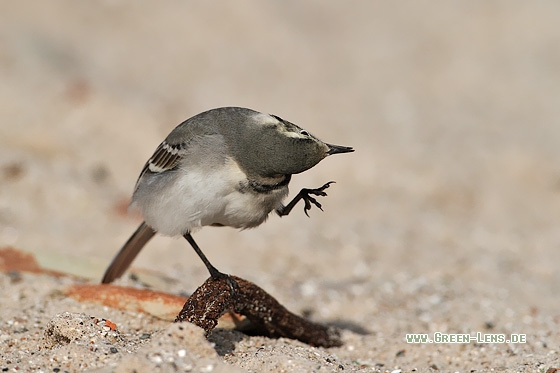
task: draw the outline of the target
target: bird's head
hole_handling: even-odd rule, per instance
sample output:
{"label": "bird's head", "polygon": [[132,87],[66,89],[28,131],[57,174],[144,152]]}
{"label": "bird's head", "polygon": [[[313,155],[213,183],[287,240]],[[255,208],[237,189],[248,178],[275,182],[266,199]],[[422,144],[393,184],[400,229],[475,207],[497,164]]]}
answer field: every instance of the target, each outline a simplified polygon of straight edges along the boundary
{"label": "bird's head", "polygon": [[243,125],[238,130],[237,143],[241,145],[237,151],[239,164],[250,173],[266,177],[301,173],[313,167],[329,155],[352,152],[355,150],[351,147],[327,144],[297,125],[276,116],[253,112],[254,114],[247,117]]}

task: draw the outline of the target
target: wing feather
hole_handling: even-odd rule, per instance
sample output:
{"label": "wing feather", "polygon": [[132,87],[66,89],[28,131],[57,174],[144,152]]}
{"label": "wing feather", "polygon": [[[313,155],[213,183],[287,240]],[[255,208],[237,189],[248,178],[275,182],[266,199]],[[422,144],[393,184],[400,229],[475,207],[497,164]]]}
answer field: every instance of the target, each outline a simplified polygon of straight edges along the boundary
{"label": "wing feather", "polygon": [[154,153],[146,163],[144,166],[136,184],[136,188],[139,182],[146,173],[150,173],[155,174],[170,171],[176,168],[179,164],[182,155],[183,145],[179,144],[170,145],[164,140],[157,148]]}

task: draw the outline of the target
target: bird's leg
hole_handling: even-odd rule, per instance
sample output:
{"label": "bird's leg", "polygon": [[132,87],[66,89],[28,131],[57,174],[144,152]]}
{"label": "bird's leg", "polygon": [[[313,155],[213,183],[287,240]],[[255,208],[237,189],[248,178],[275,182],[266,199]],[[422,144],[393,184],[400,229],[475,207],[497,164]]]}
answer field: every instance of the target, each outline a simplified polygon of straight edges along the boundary
{"label": "bird's leg", "polygon": [[229,276],[229,275],[219,271],[216,267],[213,266],[207,258],[194,240],[189,231],[183,237],[188,241],[207,268],[209,272],[212,279],[216,280],[221,279],[225,279],[230,287],[232,294],[236,294],[239,289],[239,286],[236,281]]}
{"label": "bird's leg", "polygon": [[302,199],[303,199],[305,203],[304,207],[304,211],[307,216],[309,216],[307,211],[311,209],[311,204],[313,204],[317,207],[322,210],[322,205],[313,197],[310,195],[319,196],[327,196],[326,192],[323,191],[328,188],[335,181],[330,181],[323,185],[322,187],[314,189],[309,189],[305,188],[300,191],[293,200],[286,205],[279,208],[275,210],[279,216],[283,216],[288,215],[296,204]]}

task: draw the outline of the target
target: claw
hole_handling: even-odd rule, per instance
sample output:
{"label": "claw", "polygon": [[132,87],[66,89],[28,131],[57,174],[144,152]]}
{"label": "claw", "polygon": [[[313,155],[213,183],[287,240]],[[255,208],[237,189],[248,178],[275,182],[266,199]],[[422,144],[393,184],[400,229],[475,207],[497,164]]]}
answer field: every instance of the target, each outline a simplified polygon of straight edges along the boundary
{"label": "claw", "polygon": [[309,217],[308,211],[310,210],[313,204],[322,211],[323,211],[321,203],[320,203],[313,197],[310,195],[323,197],[328,195],[324,190],[330,187],[330,184],[334,183],[334,181],[329,181],[319,188],[313,189],[306,189],[308,188],[301,189],[297,196],[287,205],[276,209],[279,216],[285,216],[289,214],[292,209],[299,201],[303,199],[304,203],[304,213]]}
{"label": "claw", "polygon": [[322,210],[322,206],[316,199],[312,197],[308,197],[311,203],[312,203],[317,207]]}
{"label": "claw", "polygon": [[318,196],[327,196],[326,192],[323,191],[331,186],[329,185],[336,182],[332,181],[331,181],[326,183],[322,186],[322,187],[314,189],[310,189],[308,192]]}
{"label": "claw", "polygon": [[309,200],[310,197],[308,195],[303,197],[304,201],[304,213],[309,217],[308,211],[311,209],[311,204]]}
{"label": "claw", "polygon": [[305,203],[304,208],[304,213],[309,217],[310,217],[308,213],[308,212],[311,208],[311,205],[309,200],[307,196],[306,198],[304,198]]}
{"label": "claw", "polygon": [[210,271],[211,273],[211,278],[215,280],[225,280],[228,285],[230,289],[230,292],[233,297],[236,297],[240,290],[239,286],[236,280],[231,277],[230,275],[223,273],[212,267],[214,269]]}
{"label": "claw", "polygon": [[306,195],[302,197],[304,200],[305,205],[304,206],[304,213],[309,217],[308,211],[312,208],[311,204],[313,204],[322,211],[323,211],[321,203],[319,202],[314,198],[309,195],[310,194],[316,195],[319,196],[326,196],[326,192],[322,192],[321,188],[318,189],[308,190]]}

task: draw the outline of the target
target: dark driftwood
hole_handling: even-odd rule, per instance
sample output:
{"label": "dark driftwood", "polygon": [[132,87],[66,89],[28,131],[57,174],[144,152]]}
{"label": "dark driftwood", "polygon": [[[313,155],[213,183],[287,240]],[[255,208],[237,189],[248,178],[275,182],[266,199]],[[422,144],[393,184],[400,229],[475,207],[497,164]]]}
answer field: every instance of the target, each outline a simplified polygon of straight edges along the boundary
{"label": "dark driftwood", "polygon": [[220,316],[231,310],[247,317],[251,324],[255,333],[271,337],[283,337],[299,340],[310,345],[326,347],[340,346],[342,342],[336,329],[313,323],[290,312],[271,296],[262,289],[254,284],[238,277],[231,276],[240,287],[233,292],[226,279],[215,279],[210,278],[190,296],[174,322],[188,321],[208,331],[214,329]]}

